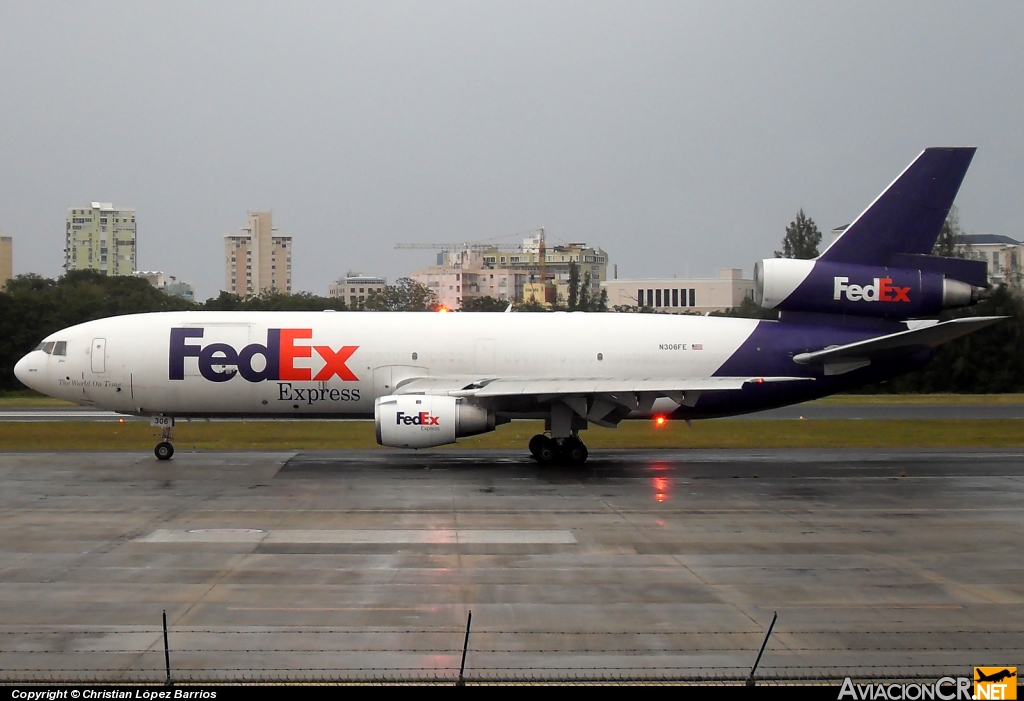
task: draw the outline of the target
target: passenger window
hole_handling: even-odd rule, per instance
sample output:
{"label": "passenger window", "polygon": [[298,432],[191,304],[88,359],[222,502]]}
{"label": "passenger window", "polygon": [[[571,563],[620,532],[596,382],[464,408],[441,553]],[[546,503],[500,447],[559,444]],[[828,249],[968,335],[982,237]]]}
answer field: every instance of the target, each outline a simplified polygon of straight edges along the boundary
{"label": "passenger window", "polygon": [[66,342],[62,341],[60,342],[56,342],[54,349],[53,354],[59,356],[66,356]]}
{"label": "passenger window", "polygon": [[49,342],[44,345],[42,349],[45,353],[50,354],[51,354],[55,345],[55,343],[53,342]]}

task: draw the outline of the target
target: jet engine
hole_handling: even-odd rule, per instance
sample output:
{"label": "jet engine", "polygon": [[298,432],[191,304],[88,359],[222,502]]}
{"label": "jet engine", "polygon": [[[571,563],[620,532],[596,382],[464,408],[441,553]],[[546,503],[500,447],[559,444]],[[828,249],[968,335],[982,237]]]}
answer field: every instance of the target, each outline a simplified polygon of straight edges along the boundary
{"label": "jet engine", "polygon": [[377,398],[375,402],[375,417],[376,437],[378,444],[389,447],[424,448],[453,443],[459,438],[480,434],[494,430],[496,425],[495,415],[487,409],[457,397],[422,395],[391,395]]}
{"label": "jet engine", "polygon": [[754,275],[755,301],[764,308],[795,312],[812,312],[907,319],[937,315],[942,309],[976,304],[983,295],[984,289],[950,277],[942,272],[934,270],[851,264],[822,261],[778,258],[762,260],[755,265]]}

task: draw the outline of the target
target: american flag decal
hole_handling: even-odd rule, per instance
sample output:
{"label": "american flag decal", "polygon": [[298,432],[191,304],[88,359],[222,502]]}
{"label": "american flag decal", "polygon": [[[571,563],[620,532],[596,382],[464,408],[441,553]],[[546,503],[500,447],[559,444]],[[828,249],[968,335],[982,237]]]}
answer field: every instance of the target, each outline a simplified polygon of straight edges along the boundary
{"label": "american flag decal", "polygon": [[692,344],[691,346],[692,350],[698,351],[703,350],[703,345],[698,343],[696,344]]}

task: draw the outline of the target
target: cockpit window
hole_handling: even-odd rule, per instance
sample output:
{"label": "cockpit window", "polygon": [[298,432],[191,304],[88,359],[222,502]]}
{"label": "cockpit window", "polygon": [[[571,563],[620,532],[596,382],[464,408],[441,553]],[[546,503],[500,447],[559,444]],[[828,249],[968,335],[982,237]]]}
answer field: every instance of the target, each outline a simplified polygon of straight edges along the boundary
{"label": "cockpit window", "polygon": [[42,349],[46,354],[52,354],[56,342],[49,342],[45,343]]}
{"label": "cockpit window", "polygon": [[44,348],[46,344],[45,342],[41,342],[32,350],[44,350]]}
{"label": "cockpit window", "polygon": [[66,349],[67,343],[64,341],[60,341],[55,343],[53,355],[60,356],[66,356]]}

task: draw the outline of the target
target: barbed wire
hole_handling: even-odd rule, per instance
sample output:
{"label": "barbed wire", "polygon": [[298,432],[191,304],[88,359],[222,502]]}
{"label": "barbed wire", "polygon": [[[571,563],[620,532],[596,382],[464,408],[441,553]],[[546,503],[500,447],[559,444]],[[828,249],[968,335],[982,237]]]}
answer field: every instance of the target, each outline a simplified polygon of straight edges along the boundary
{"label": "barbed wire", "polygon": [[[458,656],[463,653],[463,627],[425,628],[276,626],[221,630],[213,627],[168,628],[172,641],[186,639],[186,645],[169,648],[177,664],[171,676],[176,684],[245,683],[379,683],[452,684],[459,676]],[[750,674],[747,665],[733,662],[754,651],[765,633],[761,630],[683,630],[583,631],[476,629],[469,650],[478,666],[465,672],[465,683],[598,683],[743,684]],[[8,625],[0,634],[0,682],[164,683],[164,650],[160,643],[163,627],[62,627],[43,630]],[[828,635],[848,640],[850,644],[775,646],[776,664],[765,664],[757,673],[758,683],[836,683],[847,677],[867,677],[873,680],[923,680],[945,675],[953,665],[926,663],[900,664],[788,664],[785,656],[808,653],[883,653],[920,654],[966,652],[1018,654],[1024,647],[1019,630],[779,630],[774,636]],[[137,640],[135,646],[52,650],[47,641],[75,647],[75,638],[107,638],[121,636],[153,638],[149,644]],[[290,656],[298,665],[249,667],[244,659],[228,658],[223,666],[209,663],[209,655]],[[730,653],[729,664],[685,664],[689,656]],[[941,632],[945,640],[938,645],[914,649],[905,636],[934,636]],[[252,636],[286,636],[273,647],[254,646]],[[387,665],[367,665],[358,656],[390,655],[394,661]],[[387,646],[375,642],[383,636],[424,638]],[[896,636],[903,644],[869,643],[863,636]],[[114,667],[110,656],[133,656],[131,667]],[[433,656],[433,665],[412,664],[402,656]],[[951,644],[949,637],[971,635],[977,643]],[[518,664],[486,657],[519,655]],[[56,663],[44,667],[30,663],[46,656]],[[617,657],[650,657],[632,665]],[[297,637],[315,641],[311,646],[287,639]],[[88,658],[106,656],[95,660],[103,667],[89,667]],[[331,646],[324,637],[337,637],[338,646]],[[439,664],[438,656],[447,656],[452,664]],[[153,660],[153,669],[145,669],[145,660]],[[205,656],[202,664],[195,664],[195,656]],[[440,643],[439,636],[449,639],[451,645]]]}
{"label": "barbed wire", "polygon": [[[369,634],[464,634],[464,627],[437,629],[390,629],[385,627],[369,628],[296,628],[277,626],[246,630],[195,629],[170,627],[168,631],[178,634],[246,635],[287,634],[319,635],[326,634],[346,635]],[[473,628],[474,635],[532,635],[585,636],[642,636],[687,635],[703,636],[716,635],[745,635],[764,636],[764,630],[738,631],[664,631],[660,630],[640,631],[544,631],[522,630],[490,630]],[[1004,630],[952,630],[892,631],[881,630],[853,631],[821,630],[796,630],[779,628],[775,634],[806,635],[954,635],[958,634],[981,635],[1021,635],[1020,629]],[[133,628],[77,629],[63,626],[61,630],[42,630],[0,631],[0,635],[99,635],[122,634],[162,634],[162,628]]]}

